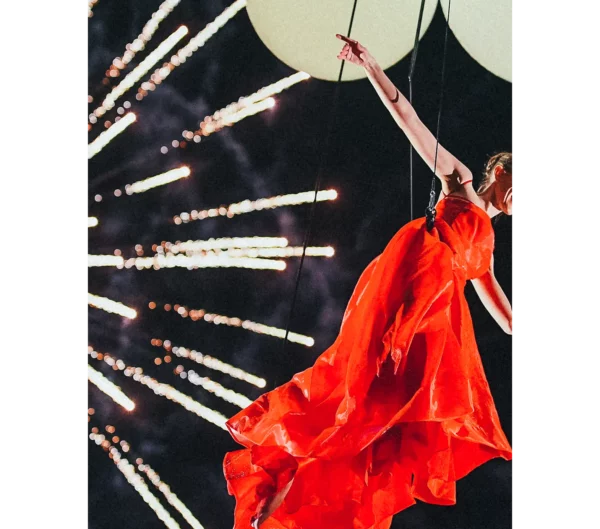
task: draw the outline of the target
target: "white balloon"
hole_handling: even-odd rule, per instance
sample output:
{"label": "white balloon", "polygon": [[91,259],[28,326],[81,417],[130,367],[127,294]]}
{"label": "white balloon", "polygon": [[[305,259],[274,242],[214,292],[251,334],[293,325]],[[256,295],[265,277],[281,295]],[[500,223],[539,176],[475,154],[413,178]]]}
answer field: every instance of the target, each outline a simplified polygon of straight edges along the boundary
{"label": "white balloon", "polygon": [[[450,27],[457,39],[467,52],[482,66],[499,77],[507,81],[512,82],[512,0],[460,0],[451,2],[450,13]],[[441,0],[444,15],[448,18],[448,0]]]}
{"label": "white balloon", "polygon": [[[247,9],[250,20],[258,35],[269,50],[284,63],[299,71],[303,71],[318,79],[334,81],[339,77],[340,61],[336,58],[345,43],[335,37],[336,33],[347,34],[353,7],[354,0],[248,0]],[[383,68],[388,68],[404,58],[413,48],[421,0],[358,0],[351,36],[365,46]],[[437,0],[426,0],[420,35],[422,37],[430,24],[437,6]],[[366,77],[363,68],[346,62],[343,77],[344,82]]]}

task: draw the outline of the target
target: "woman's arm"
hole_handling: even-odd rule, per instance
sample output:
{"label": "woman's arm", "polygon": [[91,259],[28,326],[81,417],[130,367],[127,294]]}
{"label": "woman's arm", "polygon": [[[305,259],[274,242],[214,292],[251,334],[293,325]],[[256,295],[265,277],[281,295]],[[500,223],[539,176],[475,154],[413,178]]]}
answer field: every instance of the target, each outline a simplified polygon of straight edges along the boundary
{"label": "woman's arm", "polygon": [[501,328],[508,334],[512,334],[512,309],[508,299],[495,277],[493,270],[493,260],[490,268],[484,275],[479,278],[471,280],[473,285],[484,306]]}
{"label": "woman's arm", "polygon": [[[436,138],[420,119],[411,104],[399,91],[365,47],[354,40],[338,35],[336,36],[347,43],[337,57],[342,60],[346,60],[364,68],[370,81],[384,104],[400,128],[404,132],[415,149],[433,172],[436,144]],[[472,173],[468,168],[439,144],[436,168],[436,176],[445,181],[465,182],[472,179]]]}

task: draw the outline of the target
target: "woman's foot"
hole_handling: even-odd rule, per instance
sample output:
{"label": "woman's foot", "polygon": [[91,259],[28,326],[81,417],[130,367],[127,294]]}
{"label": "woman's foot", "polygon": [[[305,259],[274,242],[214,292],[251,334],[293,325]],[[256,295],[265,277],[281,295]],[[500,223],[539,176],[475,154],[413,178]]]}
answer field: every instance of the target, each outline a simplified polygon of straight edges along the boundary
{"label": "woman's foot", "polygon": [[280,506],[291,487],[293,480],[293,478],[285,487],[271,497],[264,500],[260,503],[257,509],[257,513],[251,519],[251,527],[254,529],[258,529],[263,522]]}

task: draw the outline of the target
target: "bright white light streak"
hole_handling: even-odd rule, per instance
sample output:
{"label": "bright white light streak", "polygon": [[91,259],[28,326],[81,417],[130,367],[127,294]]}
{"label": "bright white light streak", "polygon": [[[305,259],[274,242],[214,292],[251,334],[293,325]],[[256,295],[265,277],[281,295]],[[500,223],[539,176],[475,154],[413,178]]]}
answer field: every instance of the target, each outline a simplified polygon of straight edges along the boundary
{"label": "bright white light streak", "polygon": [[256,92],[240,100],[238,104],[242,106],[247,106],[258,102],[269,97],[277,94],[300,82],[310,79],[311,76],[305,72],[297,72],[297,73],[282,79],[270,85],[265,86]]}
{"label": "bright white light streak", "polygon": [[123,304],[112,300],[108,298],[98,296],[88,293],[88,303],[92,306],[110,313],[114,313],[130,319],[136,319],[137,313],[134,309]]}
{"label": "bright white light streak", "polygon": [[[253,401],[242,395],[232,390],[226,388],[207,377],[200,377],[195,371],[191,370],[187,372],[187,378],[189,382],[202,388],[218,397],[243,409],[250,405]],[[185,371],[180,372],[185,374]]]}
{"label": "bright white light streak", "polygon": [[145,473],[151,481],[165,497],[169,503],[177,510],[178,510],[187,522],[191,525],[193,529],[205,529],[201,524],[177,496],[176,494],[172,492],[168,484],[163,481],[155,470],[146,463],[138,464],[138,470]]}
{"label": "bright white light streak", "polygon": [[170,183],[189,176],[191,172],[188,166],[183,166],[160,174],[125,186],[125,190],[128,195],[136,193],[141,193],[153,188]]}
{"label": "bright white light streak", "polygon": [[255,236],[253,237],[213,238],[206,240],[190,240],[183,242],[172,243],[168,242],[162,245],[165,249],[174,254],[188,252],[194,252],[220,249],[239,248],[282,248],[288,246],[288,239],[281,237],[261,237]]}
{"label": "bright white light streak", "polygon": [[110,255],[92,255],[88,254],[88,267],[97,267],[112,266],[122,268],[124,263],[124,260],[122,256]]}
{"label": "bright white light streak", "polygon": [[[309,79],[310,75],[304,72],[298,72],[294,74],[262,88],[256,92],[231,103],[213,114],[204,118],[200,123],[200,128],[194,132],[186,130],[182,132],[182,136],[189,141],[193,139],[196,143],[200,141],[202,136],[207,136],[244,118],[262,111],[271,108],[275,105],[275,101],[271,96],[277,94],[299,82]],[[161,152],[166,153],[169,149],[163,145]],[[173,146],[181,146],[180,143]]]}
{"label": "bright white light streak", "polygon": [[276,82],[266,86],[251,94],[231,103],[225,107],[206,117],[200,124],[200,128],[196,134],[208,135],[211,131],[211,124],[225,119],[227,116],[237,114],[246,107],[250,107],[268,98],[279,93],[302,81],[310,79],[310,75],[304,72],[298,72],[290,76],[283,78]]}
{"label": "bright white light streak", "polygon": [[[227,126],[231,126],[247,117],[251,116],[271,108],[275,107],[275,100],[272,98],[268,98],[263,101],[247,106],[243,106],[236,112],[225,113],[218,119],[211,117],[202,122],[201,127],[195,134],[197,135],[208,136],[215,132],[217,132]],[[194,139],[194,133],[185,130],[182,134],[187,140]]]}
{"label": "bright white light streak", "polygon": [[[270,335],[271,336],[281,338],[285,338],[285,330],[280,328],[273,327],[262,324],[249,321],[245,321],[242,327],[246,329],[257,333]],[[291,342],[295,342],[310,347],[314,345],[314,338],[296,333],[290,332],[287,339]]]}
{"label": "bright white light streak", "polygon": [[134,113],[130,112],[123,117],[123,118],[113,125],[107,130],[101,133],[93,142],[88,145],[88,159],[90,159],[97,154],[111,141],[131,124],[136,121],[136,116]]}
{"label": "bright white light streak", "polygon": [[[133,380],[153,390],[156,395],[162,396],[170,400],[179,404],[189,411],[226,431],[228,430],[225,425],[227,418],[220,413],[216,411],[204,406],[187,395],[177,390],[168,384],[162,383],[146,375],[143,375],[143,369],[140,367],[127,366],[123,361],[108,354],[102,354],[102,360],[107,364],[112,366],[116,365],[126,376],[131,376]],[[89,356],[95,359],[99,359],[100,354],[89,347],[88,352]]]}
{"label": "bright white light streak", "polygon": [[98,226],[99,222],[97,218],[95,217],[88,217],[88,228],[90,228]]}
{"label": "bright white light streak", "polygon": [[247,0],[236,0],[195,36],[171,58],[170,62],[158,69],[151,75],[150,80],[142,84],[142,88],[146,85],[157,85],[162,83],[176,67],[183,63],[196,51],[201,47],[213,36],[231,19],[246,6]]}
{"label": "bright white light streak", "polygon": [[178,346],[173,346],[171,350],[174,355],[181,358],[186,358],[211,369],[227,374],[233,378],[239,379],[254,385],[260,388],[266,387],[266,380],[251,374],[241,369],[226,363],[218,359],[184,347]]}
{"label": "bright white light streak", "polygon": [[[232,258],[248,257],[251,258],[279,258],[300,257],[303,252],[303,247],[272,248],[243,248],[228,249],[222,253]],[[304,255],[315,257],[332,257],[335,252],[331,246],[325,247],[307,247]]]}
{"label": "bright white light streak", "polygon": [[209,123],[211,127],[213,126],[217,127],[221,126],[230,126],[248,117],[274,107],[275,105],[275,99],[270,97],[260,102],[244,108],[238,112],[226,115],[218,121]]}
{"label": "bright white light streak", "polygon": [[[222,250],[218,249],[212,250],[207,250],[198,245],[182,243],[170,246],[168,254],[186,253],[188,256],[196,253],[209,251],[221,256],[223,255],[232,258],[280,258],[301,257],[304,248],[300,246],[279,248],[275,247],[250,247],[241,248],[233,247]],[[332,257],[335,253],[334,247],[329,246],[324,247],[307,247],[305,255],[316,257]]]}
{"label": "bright white light streak", "polygon": [[100,106],[93,113],[96,117],[100,117],[115,106],[116,100],[120,97],[136,83],[167,53],[189,32],[186,26],[182,26],[168,37],[119,83],[105,98]]}
{"label": "bright white light streak", "polygon": [[239,268],[259,270],[271,270],[282,271],[286,269],[286,265],[284,261],[267,258],[259,258],[239,256],[233,258],[225,253],[218,254],[213,251],[207,254],[177,255],[169,253],[165,255],[159,253],[153,256],[132,258],[126,260],[122,257],[108,254],[100,255],[88,255],[88,267],[96,267],[111,266],[119,269],[136,267],[137,270],[150,269],[158,270],[162,268],[186,268],[190,270],[202,268]]}
{"label": "bright white light streak", "polygon": [[157,381],[146,375],[139,378],[140,382],[153,390],[155,394],[162,396],[179,404],[189,411],[194,413],[202,418],[227,431],[225,424],[227,418],[218,412],[202,405],[187,395],[177,390],[171,386]]}
{"label": "bright white light streak", "polygon": [[[176,313],[183,317],[189,317],[194,321],[201,319],[207,322],[217,325],[223,324],[228,326],[241,327],[247,330],[258,333],[280,338],[285,338],[285,330],[277,327],[273,327],[247,320],[242,320],[236,317],[233,318],[217,314],[208,313],[203,309],[189,309],[186,307],[180,306]],[[288,336],[289,341],[298,343],[310,347],[314,345],[314,338],[296,333],[290,332]]]}
{"label": "bright white light streak", "polygon": [[[124,457],[116,447],[111,446],[109,453],[112,455],[112,460],[128,481],[140,495],[149,506],[153,509],[160,520],[170,529],[181,529],[180,525],[172,518],[170,514],[162,505],[156,496],[152,493],[142,477],[135,471],[135,467]],[[105,440],[104,435],[100,434],[91,433],[89,437],[100,446]]]}
{"label": "bright white light streak", "polygon": [[132,411],[135,407],[135,403],[124,394],[120,387],[116,385],[108,379],[101,373],[97,371],[88,365],[88,380],[116,402],[127,410]]}
{"label": "bright white light streak", "polygon": [[286,269],[286,265],[285,261],[266,259],[241,257],[237,258],[232,258],[225,255],[216,255],[215,253],[206,255],[193,255],[189,256],[181,254],[176,255],[170,254],[164,255],[160,254],[150,257],[144,257],[132,258],[125,261],[125,267],[130,268],[134,265],[138,270],[145,269],[175,268],[178,267],[191,269],[200,268],[242,268],[251,269],[274,270],[281,271]]}
{"label": "bright white light streak", "polygon": [[[192,221],[221,216],[225,216],[231,218],[236,215],[267,209],[273,209],[278,207],[299,205],[305,203],[311,203],[314,199],[315,195],[314,191],[308,191],[295,194],[281,195],[273,197],[259,199],[254,201],[246,200],[242,202],[201,211],[183,212],[173,218],[175,224],[187,223]],[[337,191],[331,189],[317,192],[317,202],[331,200],[335,200],[338,195]]]}
{"label": "bright white light streak", "polygon": [[[145,463],[140,459],[136,459],[137,471],[145,474],[153,485],[162,493],[167,500],[184,518],[194,529],[205,529],[178,497],[171,490],[168,484],[162,480],[158,474],[149,464]],[[96,433],[93,429],[90,438],[106,450],[114,460],[115,456],[122,458],[117,448],[102,434]],[[122,438],[119,444],[129,446],[129,443]],[[114,434],[114,427],[112,431]]]}
{"label": "bright white light streak", "polygon": [[126,45],[126,49],[123,54],[122,58],[118,57],[114,59],[109,71],[122,70],[129,64],[134,57],[136,53],[145,49],[145,45],[149,42],[160,24],[182,0],[166,0],[160,5],[158,10],[152,14],[151,18],[144,26],[139,36],[132,42]]}

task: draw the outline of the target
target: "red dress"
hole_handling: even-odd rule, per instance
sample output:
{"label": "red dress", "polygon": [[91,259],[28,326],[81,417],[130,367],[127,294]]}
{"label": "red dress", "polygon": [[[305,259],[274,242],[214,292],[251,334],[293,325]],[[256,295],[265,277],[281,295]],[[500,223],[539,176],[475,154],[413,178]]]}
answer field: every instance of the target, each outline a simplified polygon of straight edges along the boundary
{"label": "red dress", "polygon": [[260,528],[269,529],[389,529],[394,514],[414,504],[416,499],[433,504],[454,505],[457,480],[493,457],[512,458],[511,448],[503,432],[478,352],[464,289],[466,281],[480,276],[489,269],[495,239],[489,216],[480,208],[465,199],[451,196],[439,202],[434,230],[427,232],[423,218],[410,222],[398,231],[381,254],[365,268],[347,305],[338,337],[313,366],[295,375],[289,382],[265,394],[226,422],[234,439],[247,448],[225,454],[224,469],[229,493],[236,497],[235,529],[248,529],[260,503],[295,479],[282,504]]}

